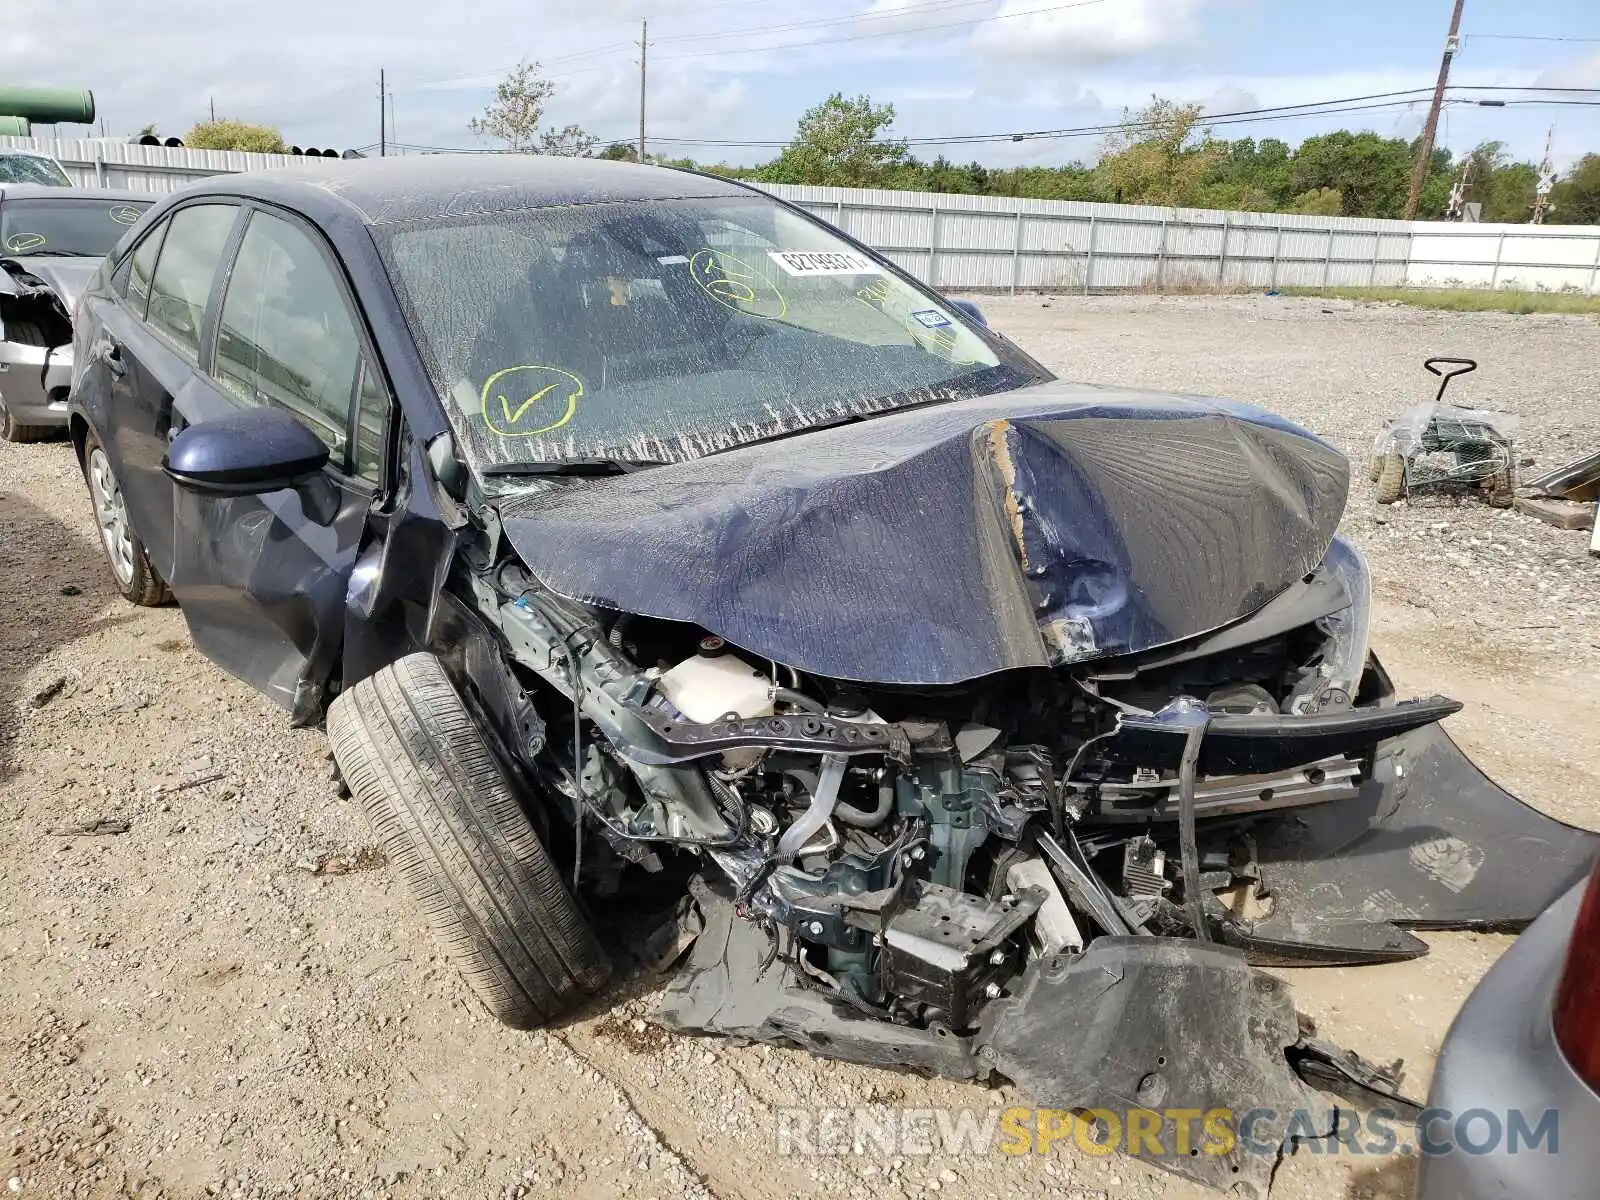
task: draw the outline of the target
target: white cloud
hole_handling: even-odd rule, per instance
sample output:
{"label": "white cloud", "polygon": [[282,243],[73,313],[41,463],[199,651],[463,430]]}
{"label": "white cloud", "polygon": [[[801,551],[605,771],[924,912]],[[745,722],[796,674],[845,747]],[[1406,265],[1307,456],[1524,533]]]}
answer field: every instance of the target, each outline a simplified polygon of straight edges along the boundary
{"label": "white cloud", "polygon": [[1100,0],[1044,13],[1038,0],[1003,0],[996,19],[977,27],[969,41],[973,51],[1000,57],[1041,59],[1082,66],[1107,64],[1185,45],[1198,38],[1201,0]]}
{"label": "white cloud", "polygon": [[1200,101],[1204,111],[1208,114],[1235,113],[1252,111],[1262,107],[1260,99],[1254,91],[1234,84],[1225,84]]}
{"label": "white cloud", "polygon": [[1534,82],[1540,87],[1564,87],[1593,88],[1600,87],[1600,50],[1540,73]]}

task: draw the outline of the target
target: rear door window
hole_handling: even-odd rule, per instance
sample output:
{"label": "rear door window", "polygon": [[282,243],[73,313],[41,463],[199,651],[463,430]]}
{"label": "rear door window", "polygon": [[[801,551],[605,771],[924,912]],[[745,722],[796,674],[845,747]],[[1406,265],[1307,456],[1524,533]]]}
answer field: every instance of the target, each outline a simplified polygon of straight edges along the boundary
{"label": "rear door window", "polygon": [[[135,315],[142,319],[146,317],[153,273],[169,222],[163,222],[143,238],[128,260],[128,270],[125,291],[129,306]],[[117,274],[123,274],[120,266]]]}
{"label": "rear door window", "polygon": [[148,324],[165,333],[191,363],[198,363],[204,317],[218,266],[228,242],[238,209],[233,204],[199,204],[181,209],[172,215],[152,280],[147,313]]}
{"label": "rear door window", "polygon": [[258,210],[251,217],[232,269],[222,307],[214,369],[218,380],[246,404],[276,404],[290,411],[328,444],[335,465],[347,465],[350,423],[362,346],[357,326],[331,262],[310,234],[297,224]]}

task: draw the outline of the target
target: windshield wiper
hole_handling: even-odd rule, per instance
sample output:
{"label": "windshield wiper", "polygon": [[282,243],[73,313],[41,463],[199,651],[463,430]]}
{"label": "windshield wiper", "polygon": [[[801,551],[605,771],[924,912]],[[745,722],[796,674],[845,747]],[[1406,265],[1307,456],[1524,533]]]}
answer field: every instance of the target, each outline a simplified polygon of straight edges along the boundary
{"label": "windshield wiper", "polygon": [[492,464],[482,468],[482,474],[492,477],[544,476],[598,476],[628,474],[644,469],[665,464],[664,460],[594,457],[544,461],[530,461]]}

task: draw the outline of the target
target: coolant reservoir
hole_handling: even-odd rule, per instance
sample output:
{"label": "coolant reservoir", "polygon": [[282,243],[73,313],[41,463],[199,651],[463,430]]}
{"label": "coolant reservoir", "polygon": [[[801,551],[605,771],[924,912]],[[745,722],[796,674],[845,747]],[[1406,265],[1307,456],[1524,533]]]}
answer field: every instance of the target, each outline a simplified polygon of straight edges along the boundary
{"label": "coolant reservoir", "polygon": [[731,712],[746,719],[770,715],[775,711],[769,681],[743,660],[731,654],[700,654],[682,661],[664,673],[658,680],[657,689],[686,719],[699,723],[710,723]]}

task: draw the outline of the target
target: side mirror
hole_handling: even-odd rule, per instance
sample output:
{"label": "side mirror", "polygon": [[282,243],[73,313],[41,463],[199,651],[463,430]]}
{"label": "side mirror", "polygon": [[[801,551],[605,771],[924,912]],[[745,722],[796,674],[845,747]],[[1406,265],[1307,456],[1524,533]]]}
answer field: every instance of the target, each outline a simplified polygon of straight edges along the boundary
{"label": "side mirror", "polygon": [[329,459],[329,449],[314,433],[283,409],[265,406],[189,426],[174,438],[163,461],[163,470],[175,483],[192,490],[213,495],[242,496],[294,488],[317,476]]}
{"label": "side mirror", "polygon": [[950,305],[960,311],[976,324],[987,329],[988,323],[982,310],[974,301],[953,299],[948,301]]}

